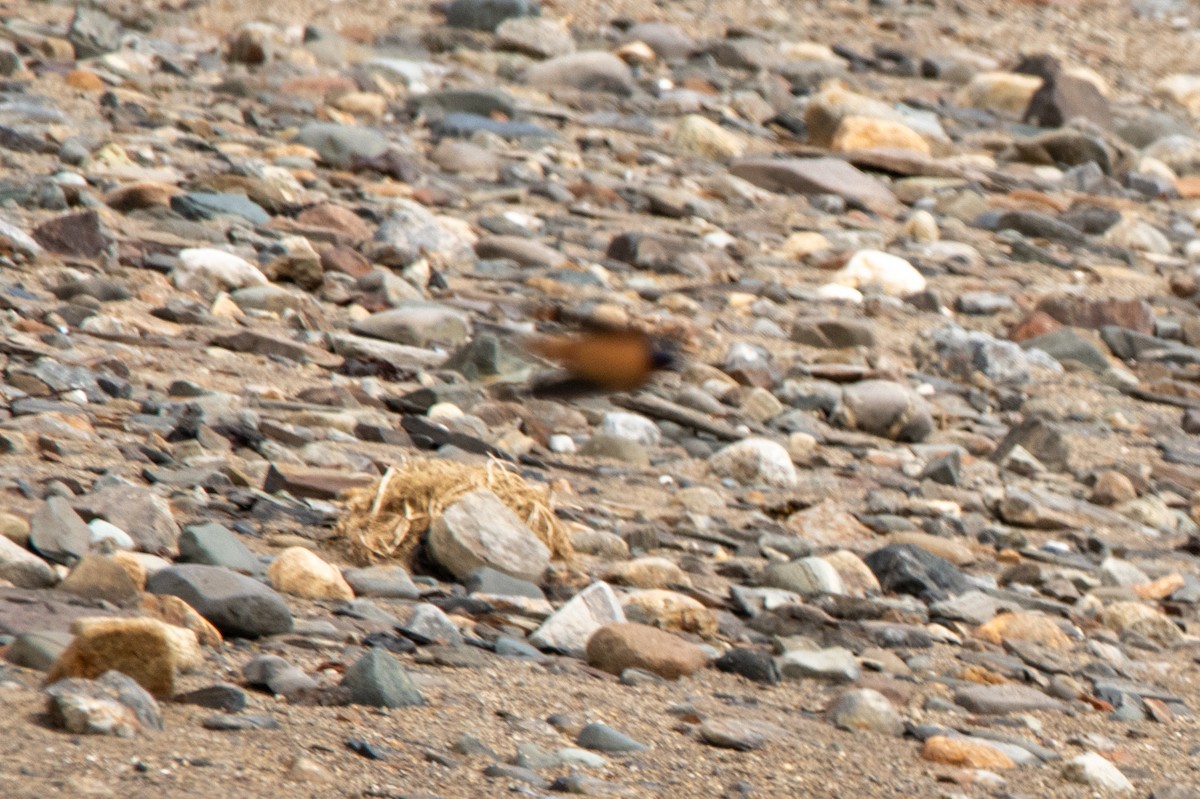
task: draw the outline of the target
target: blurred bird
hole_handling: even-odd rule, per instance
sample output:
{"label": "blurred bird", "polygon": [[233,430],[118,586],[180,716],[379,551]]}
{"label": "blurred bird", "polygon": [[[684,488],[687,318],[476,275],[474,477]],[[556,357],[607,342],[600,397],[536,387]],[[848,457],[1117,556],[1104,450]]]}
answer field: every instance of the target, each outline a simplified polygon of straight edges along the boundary
{"label": "blurred bird", "polygon": [[526,347],[535,354],[559,364],[564,373],[554,377],[537,381],[529,388],[532,396],[567,398],[594,394],[632,391],[641,387],[659,370],[674,369],[677,365],[677,355],[668,342],[638,330],[602,328],[561,335],[544,335],[532,337],[526,341]]}

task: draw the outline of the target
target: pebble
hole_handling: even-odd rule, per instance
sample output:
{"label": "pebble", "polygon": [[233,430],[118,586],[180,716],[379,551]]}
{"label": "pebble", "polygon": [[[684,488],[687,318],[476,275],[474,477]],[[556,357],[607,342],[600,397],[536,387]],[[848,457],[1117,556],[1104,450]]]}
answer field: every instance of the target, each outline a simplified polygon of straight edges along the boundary
{"label": "pebble", "polygon": [[758,749],[765,745],[769,736],[753,723],[729,719],[707,719],[700,724],[699,735],[704,742],[713,746],[741,751],[748,751]]}
{"label": "pebble", "polygon": [[592,722],[581,729],[576,739],[576,744],[581,747],[611,754],[633,753],[645,751],[650,747],[601,722]]}

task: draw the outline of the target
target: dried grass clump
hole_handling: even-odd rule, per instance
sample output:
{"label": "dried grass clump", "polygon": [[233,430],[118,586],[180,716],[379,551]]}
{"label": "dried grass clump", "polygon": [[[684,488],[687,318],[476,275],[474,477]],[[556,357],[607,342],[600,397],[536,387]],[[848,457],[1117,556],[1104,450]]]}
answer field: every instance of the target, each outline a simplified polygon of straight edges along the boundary
{"label": "dried grass clump", "polygon": [[534,487],[505,463],[494,459],[481,466],[434,458],[412,458],[388,469],[376,485],[348,492],[345,500],[346,512],[338,524],[338,532],[348,542],[355,557],[367,563],[385,559],[398,559],[410,566],[423,535],[442,512],[465,494],[481,488],[490,490],[527,525],[550,550],[552,557],[573,562],[574,553],[564,524],[553,512],[550,487]]}

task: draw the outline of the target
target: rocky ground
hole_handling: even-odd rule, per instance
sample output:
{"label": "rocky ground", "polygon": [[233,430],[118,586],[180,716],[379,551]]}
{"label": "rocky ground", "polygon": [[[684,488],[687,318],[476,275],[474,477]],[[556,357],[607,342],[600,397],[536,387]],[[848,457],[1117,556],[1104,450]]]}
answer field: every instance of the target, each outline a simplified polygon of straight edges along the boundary
{"label": "rocky ground", "polygon": [[[0,47],[0,453],[1,786],[6,797],[451,797],[584,795],[644,797],[1200,797],[1200,443],[1200,74],[1190,73],[1197,9],[1179,0],[1024,3],[603,3],[458,0],[443,7],[372,3],[115,3],[6,5]],[[530,355],[524,338],[600,325],[634,328],[674,342],[681,362],[634,394],[534,400],[525,387],[553,366]]]}

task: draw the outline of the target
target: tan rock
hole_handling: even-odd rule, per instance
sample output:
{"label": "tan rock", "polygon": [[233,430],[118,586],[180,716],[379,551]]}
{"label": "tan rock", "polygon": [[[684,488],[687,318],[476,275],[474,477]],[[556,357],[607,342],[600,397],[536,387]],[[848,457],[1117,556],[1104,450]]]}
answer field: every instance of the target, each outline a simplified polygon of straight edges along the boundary
{"label": "tan rock", "polygon": [[380,119],[387,112],[388,104],[387,99],[379,93],[371,92],[354,91],[341,96],[332,104],[339,110],[359,116],[375,119]]}
{"label": "tan rock", "polygon": [[1148,582],[1131,587],[1140,599],[1147,600],[1163,600],[1184,586],[1185,580],[1181,574],[1175,573]]}
{"label": "tan rock", "polygon": [[699,115],[688,115],[680,122],[672,135],[671,142],[674,146],[689,153],[714,161],[725,161],[742,156],[746,150],[746,145],[740,136]]}
{"label": "tan rock", "polygon": [[690,585],[690,580],[680,567],[668,559],[660,557],[644,557],[630,561],[614,563],[601,573],[600,579],[613,584],[646,589],[664,589],[674,585]]}
{"label": "tan rock", "polygon": [[842,122],[847,117],[859,117],[877,120],[890,120],[899,121],[899,113],[888,104],[880,100],[853,92],[836,83],[827,86],[813,96],[806,107],[804,120],[808,130],[808,139],[811,144],[823,147],[831,147]]}
{"label": "tan rock", "polygon": [[1109,506],[1136,499],[1137,493],[1132,481],[1125,475],[1115,470],[1106,470],[1098,475],[1090,496],[1090,501],[1096,504]]}
{"label": "tan rock", "polygon": [[838,125],[832,141],[832,149],[841,152],[851,152],[857,150],[885,148],[894,148],[911,150],[926,154],[931,154],[931,147],[916,131],[898,121],[861,116],[846,116]]}
{"label": "tan rock", "polygon": [[144,591],[148,575],[147,567],[134,553],[123,551],[116,551],[109,557],[126,571],[133,583],[139,591]]}
{"label": "tan rock", "polygon": [[202,658],[195,636],[189,631],[151,618],[85,618],[76,620],[72,628],[76,636],[51,667],[47,682],[52,683],[66,677],[79,677],[93,679],[110,670],[117,670],[131,677],[149,692],[158,696],[174,695],[177,672],[200,664]]}
{"label": "tan rock", "polygon": [[143,594],[141,608],[142,612],[168,624],[186,629],[192,632],[202,646],[217,647],[223,645],[223,637],[217,629],[181,598],[170,595]]}
{"label": "tan rock", "polygon": [[298,546],[285,549],[268,568],[267,574],[276,590],[302,597],[313,599],[354,599],[354,593],[337,568],[323,560],[310,550]]}
{"label": "tan rock", "polygon": [[1012,768],[1016,765],[1009,757],[998,750],[986,744],[943,736],[933,736],[926,740],[921,752],[921,758],[936,763],[982,769],[997,769]]}
{"label": "tan rock", "polygon": [[1163,644],[1173,644],[1181,640],[1182,634],[1178,627],[1156,609],[1138,602],[1127,601],[1113,603],[1105,607],[1103,617],[1104,625],[1118,634],[1128,631],[1136,633]]}
{"label": "tan rock", "polygon": [[960,103],[974,108],[994,111],[1019,116],[1023,113],[1033,95],[1042,84],[1042,78],[1030,75],[1004,72],[987,72],[976,75],[963,90],[959,98]]}
{"label": "tan rock", "polygon": [[851,514],[832,501],[826,501],[805,510],[797,512],[788,518],[786,525],[789,529],[796,531],[817,546],[831,546],[846,545],[875,539],[875,534]]}
{"label": "tan rock", "polygon": [[15,514],[0,511],[0,535],[23,547],[28,547],[30,528],[28,521],[24,518]]}
{"label": "tan rock", "polygon": [[707,660],[704,651],[698,646],[657,628],[635,623],[614,623],[603,626],[590,636],[586,648],[586,658],[589,665],[617,675],[630,668],[639,668],[673,680],[688,675],[706,666]]}
{"label": "tan rock", "polygon": [[860,557],[854,553],[844,549],[835,551],[823,556],[823,560],[830,564],[842,579],[843,584],[846,595],[859,598],[882,593],[882,589],[875,575]]}
{"label": "tan rock", "polygon": [[813,231],[800,231],[790,234],[778,251],[778,256],[782,258],[798,260],[809,256],[815,253],[831,249],[833,245],[827,237],[820,233]]}
{"label": "tan rock", "polygon": [[1031,613],[1007,613],[999,615],[977,628],[973,633],[976,637],[998,645],[1006,641],[1021,641],[1039,644],[1056,649],[1070,648],[1071,640],[1051,618]]}
{"label": "tan rock", "polygon": [[1171,100],[1185,109],[1191,114],[1200,114],[1200,75],[1190,74],[1174,74],[1163,79],[1156,85],[1155,90],[1157,94]]}
{"label": "tan rock", "polygon": [[898,544],[909,544],[915,546],[952,563],[957,566],[964,566],[974,563],[976,559],[975,553],[962,542],[917,531],[899,531],[888,536],[889,543]]}
{"label": "tan rock", "polygon": [[697,600],[677,592],[658,589],[649,589],[636,592],[623,600],[623,609],[628,620],[664,629],[710,637],[717,633],[717,622],[715,613]]}
{"label": "tan rock", "polygon": [[60,590],[89,599],[98,599],[107,601],[117,605],[124,605],[137,600],[141,592],[141,588],[123,564],[110,556],[91,553],[84,555],[74,566],[59,586]]}

